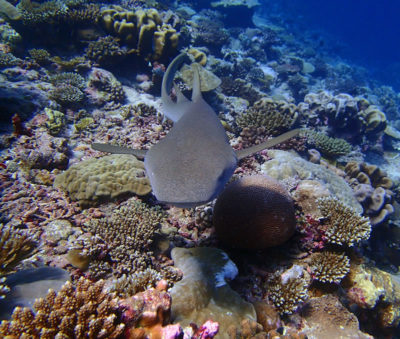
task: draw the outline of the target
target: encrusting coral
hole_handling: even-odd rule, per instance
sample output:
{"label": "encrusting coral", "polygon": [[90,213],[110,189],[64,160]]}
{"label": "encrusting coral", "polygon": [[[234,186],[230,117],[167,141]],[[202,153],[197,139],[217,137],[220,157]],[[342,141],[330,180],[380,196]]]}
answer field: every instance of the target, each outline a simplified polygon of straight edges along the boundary
{"label": "encrusting coral", "polygon": [[114,265],[113,271],[116,276],[120,276],[123,274],[132,274],[136,272],[143,271],[152,266],[151,253],[150,246],[153,240],[154,235],[164,218],[164,215],[160,209],[155,207],[151,208],[142,202],[131,199],[120,207],[109,217],[98,219],[94,219],[83,225],[84,230],[92,233],[95,237],[91,238],[88,245],[93,253],[105,251]]}
{"label": "encrusting coral", "polygon": [[12,226],[7,226],[0,223],[0,274],[10,273],[18,263],[25,258],[31,254],[34,249],[36,244],[32,238],[32,236],[17,228]]}
{"label": "encrusting coral", "polygon": [[145,195],[151,192],[150,182],[146,176],[143,163],[130,155],[110,155],[98,159],[94,158],[80,162],[72,166],[67,170],[56,177],[54,181],[54,186],[67,191],[72,199],[77,201],[84,206],[96,205],[102,201],[107,200],[114,199],[120,196],[130,194]]}
{"label": "encrusting coral", "polygon": [[289,239],[294,233],[296,223],[293,202],[291,197],[284,187],[277,180],[265,175],[255,175],[241,178],[227,186],[217,199],[214,209],[213,221],[216,233],[219,238],[223,242],[230,246],[237,248],[256,249],[263,249],[268,247],[280,245]]}
{"label": "encrusting coral", "polygon": [[325,236],[328,243],[331,243],[341,245],[353,246],[362,240],[366,240],[369,238],[371,230],[371,225],[369,219],[360,215],[350,207],[347,206],[335,197],[332,196],[328,197],[324,197],[317,200],[318,208],[320,209],[321,213],[324,218],[323,222],[326,226]]}
{"label": "encrusting coral", "polygon": [[315,253],[311,255],[310,262],[310,268],[313,278],[317,280],[322,282],[339,283],[343,278],[349,272],[350,268],[350,261],[348,257],[343,253],[336,253],[328,251],[323,252]]}
{"label": "encrusting coral", "polygon": [[118,300],[115,295],[104,290],[104,286],[105,282],[101,280],[95,283],[85,278],[81,277],[77,282],[75,287],[69,282],[65,283],[58,293],[50,289],[45,298],[36,299],[32,309],[26,308],[16,307],[12,315],[11,321],[3,320],[0,325],[0,335],[11,338],[83,338],[118,338],[124,330],[125,325],[118,320]]}

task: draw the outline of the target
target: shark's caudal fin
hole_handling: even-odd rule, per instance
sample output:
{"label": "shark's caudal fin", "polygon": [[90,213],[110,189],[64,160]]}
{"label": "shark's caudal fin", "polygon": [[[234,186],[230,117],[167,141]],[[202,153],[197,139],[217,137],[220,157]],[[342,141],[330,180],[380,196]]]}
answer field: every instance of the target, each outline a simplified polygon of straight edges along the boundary
{"label": "shark's caudal fin", "polygon": [[147,151],[147,150],[132,149],[132,148],[125,147],[113,145],[100,143],[92,143],[91,147],[95,150],[109,153],[120,154],[129,154],[133,155],[139,159],[143,160]]}
{"label": "shark's caudal fin", "polygon": [[162,103],[163,103],[162,110],[165,115],[174,122],[178,121],[182,116],[185,112],[185,105],[182,105],[182,103],[188,101],[183,99],[183,94],[179,92],[177,93],[178,97],[178,102],[176,103],[171,99],[169,95],[173,85],[173,80],[176,72],[184,62],[190,62],[189,56],[185,53],[181,53],[170,63],[164,75],[162,83],[161,91]]}
{"label": "shark's caudal fin", "polygon": [[295,129],[288,132],[282,134],[272,139],[266,141],[260,144],[244,149],[235,151],[238,160],[240,160],[255,153],[265,149],[269,148],[285,141],[299,134],[300,133],[300,129]]}

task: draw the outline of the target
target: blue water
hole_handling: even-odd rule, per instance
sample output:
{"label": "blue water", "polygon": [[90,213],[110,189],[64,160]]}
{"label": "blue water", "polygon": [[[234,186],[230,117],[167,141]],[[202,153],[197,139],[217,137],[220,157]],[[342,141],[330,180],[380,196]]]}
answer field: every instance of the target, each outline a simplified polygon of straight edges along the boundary
{"label": "blue water", "polygon": [[332,1],[310,0],[282,0],[278,1],[264,0],[263,4],[268,12],[268,8],[272,6],[281,13],[282,19],[287,21],[299,30],[317,30],[322,34],[329,34],[333,39],[337,39],[342,45],[338,53],[341,56],[366,67],[379,79],[400,90],[400,1],[392,0],[340,0]]}

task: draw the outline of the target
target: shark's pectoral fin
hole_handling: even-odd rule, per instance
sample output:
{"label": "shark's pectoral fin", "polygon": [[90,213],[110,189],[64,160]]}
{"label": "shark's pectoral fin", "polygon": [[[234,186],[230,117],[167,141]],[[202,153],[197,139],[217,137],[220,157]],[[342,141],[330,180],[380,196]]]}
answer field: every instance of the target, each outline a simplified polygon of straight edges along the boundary
{"label": "shark's pectoral fin", "polygon": [[91,147],[95,150],[109,153],[118,154],[129,154],[133,155],[137,158],[143,160],[146,154],[147,150],[132,149],[132,148],[125,147],[114,145],[99,143],[92,143]]}
{"label": "shark's pectoral fin", "polygon": [[260,144],[244,149],[235,151],[238,160],[240,160],[255,153],[265,149],[269,148],[285,141],[299,134],[300,133],[300,129],[295,129],[288,132],[282,134],[276,137],[266,141]]}

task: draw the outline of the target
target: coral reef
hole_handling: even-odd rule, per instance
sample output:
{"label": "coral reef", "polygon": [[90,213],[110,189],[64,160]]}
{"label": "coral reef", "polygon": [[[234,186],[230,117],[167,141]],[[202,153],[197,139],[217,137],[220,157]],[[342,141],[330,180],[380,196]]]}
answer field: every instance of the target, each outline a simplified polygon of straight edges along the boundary
{"label": "coral reef", "polygon": [[54,186],[60,188],[66,191],[72,199],[78,201],[80,205],[85,206],[95,205],[103,201],[117,198],[119,196],[132,194],[145,195],[152,191],[148,178],[146,176],[143,163],[130,155],[110,155],[98,159],[94,158],[77,163],[64,172],[55,177]]}
{"label": "coral reef", "polygon": [[280,245],[289,239],[294,233],[296,223],[293,202],[291,197],[284,187],[279,182],[272,178],[264,175],[255,175],[241,178],[227,186],[217,199],[214,209],[213,221],[216,233],[219,239],[228,245],[236,248],[257,249],[263,249],[268,247]]}
{"label": "coral reef", "polygon": [[280,314],[292,314],[308,297],[307,288],[308,290],[309,280],[305,277],[302,266],[294,265],[289,269],[280,274],[278,274],[267,283],[268,287],[268,296],[275,306]]}
{"label": "coral reef", "polygon": [[0,223],[0,274],[3,274],[11,272],[19,262],[29,256],[33,251],[36,245],[32,235],[25,231],[12,226],[6,226]]}
{"label": "coral reef", "polygon": [[58,22],[62,19],[67,12],[68,8],[62,1],[56,0],[50,0],[42,2],[37,2],[29,0],[21,0],[17,6],[18,10],[20,11],[22,20],[25,25],[30,26],[34,26],[40,24],[49,24],[53,23]]}
{"label": "coral reef", "polygon": [[307,138],[307,143],[311,145],[317,149],[325,155],[336,157],[334,156],[344,155],[348,154],[352,148],[348,142],[343,139],[330,137],[323,133],[311,130],[305,130],[304,133]]}
{"label": "coral reef", "polygon": [[286,131],[291,128],[296,121],[298,115],[296,105],[280,100],[279,101],[268,98],[263,98],[262,100],[256,101],[247,113],[237,117],[236,122],[241,129],[248,128],[256,132],[258,128],[263,128],[264,135],[276,135]]}
{"label": "coral reef", "polygon": [[233,279],[237,274],[237,269],[235,265],[222,250],[215,248],[198,247],[196,248],[174,248],[171,255],[175,265],[183,271],[183,279],[175,284],[171,290],[172,304],[172,320],[178,322],[184,326],[192,322],[203,323],[207,320],[211,319],[218,322],[220,326],[221,338],[228,338],[227,333],[227,329],[231,326],[237,327],[244,319],[255,321],[256,317],[255,311],[252,305],[246,302],[234,291],[227,284],[226,279]]}
{"label": "coral reef", "polygon": [[355,196],[364,208],[364,212],[370,219],[372,225],[377,225],[387,220],[388,216],[394,212],[393,204],[393,193],[391,189],[393,185],[392,181],[378,166],[365,163],[366,162],[358,163],[353,161],[347,163],[344,169],[347,175],[347,178],[354,191]]}
{"label": "coral reef", "polygon": [[123,57],[127,53],[122,50],[119,44],[117,39],[111,36],[107,36],[105,37],[100,37],[95,41],[90,42],[87,47],[85,52],[88,59],[93,61],[99,65],[104,66],[113,64]]}
{"label": "coral reef", "polygon": [[359,323],[356,316],[345,307],[341,303],[338,298],[332,295],[324,295],[324,296],[313,298],[306,302],[306,306],[301,314],[303,315],[306,323],[305,329],[301,332],[309,338],[330,338],[335,339],[348,338],[371,339],[373,338],[359,330]]}
{"label": "coral reef", "polygon": [[151,208],[142,202],[131,199],[120,207],[109,217],[91,220],[90,222],[83,225],[84,229],[96,236],[89,240],[90,251],[95,255],[99,255],[104,258],[106,253],[114,267],[113,271],[116,276],[120,276],[124,274],[132,274],[136,272],[143,271],[147,268],[151,267],[151,254],[150,247],[155,233],[160,226],[164,216],[159,208]]}
{"label": "coral reef", "polygon": [[140,9],[133,11],[126,10],[118,6],[114,6],[111,8],[106,9],[101,12],[101,23],[105,30],[111,34],[115,35],[123,42],[133,48],[130,52],[139,55],[145,59],[156,60],[163,58],[176,52],[179,39],[179,35],[171,25],[163,23],[157,10],[153,9],[144,10]]}
{"label": "coral reef", "polygon": [[323,184],[328,191],[349,206],[359,213],[362,213],[363,209],[355,197],[351,188],[343,178],[328,168],[318,164],[314,164],[303,159],[299,156],[285,151],[277,150],[268,150],[268,155],[271,159],[267,161],[261,166],[262,172],[280,181],[296,177],[302,180],[316,180]]}
{"label": "coral reef", "polygon": [[30,49],[28,52],[31,58],[36,62],[41,65],[49,64],[51,56],[49,52],[47,50],[43,49]]}
{"label": "coral reef", "polygon": [[204,92],[213,90],[221,85],[221,80],[215,75],[211,72],[200,66],[199,64],[194,63],[190,65],[185,65],[179,70],[179,75],[185,83],[190,90],[192,88],[193,80],[194,68],[197,69],[200,77],[201,91]]}
{"label": "coral reef", "polygon": [[50,135],[55,136],[59,134],[62,129],[65,125],[65,116],[62,112],[55,110],[49,109],[51,108],[46,107],[45,110],[48,120],[46,121],[46,125],[48,129]]}
{"label": "coral reef", "polygon": [[334,244],[352,246],[363,240],[367,240],[369,238],[371,230],[371,225],[368,218],[366,218],[360,215],[350,207],[346,205],[334,197],[328,197],[317,199],[318,206],[322,214],[325,219],[324,222],[327,226],[325,236],[328,242]]}
{"label": "coral reef", "polygon": [[16,58],[12,53],[6,53],[2,51],[0,51],[0,69],[2,68],[11,67],[16,65],[19,64],[20,60],[21,59]]}
{"label": "coral reef", "polygon": [[49,77],[49,82],[56,86],[63,85],[69,85],[78,88],[82,90],[86,87],[86,82],[84,78],[80,75],[78,73],[70,72],[61,72],[63,73],[56,74]]}
{"label": "coral reef", "polygon": [[74,86],[66,84],[67,85],[61,85],[57,86],[54,90],[51,91],[50,96],[51,98],[60,104],[64,106],[74,106],[82,102],[85,98],[85,96],[83,92],[78,88]]}
{"label": "coral reef", "polygon": [[0,325],[0,334],[4,336],[17,337],[44,338],[45,337],[66,337],[85,338],[86,336],[96,338],[118,338],[123,332],[125,325],[117,320],[118,299],[112,294],[103,290],[105,282],[101,280],[95,283],[85,278],[81,277],[74,286],[68,281],[57,294],[52,289],[48,292],[47,296],[36,300],[33,309],[17,307],[13,312],[11,321],[3,320]]}
{"label": "coral reef", "polygon": [[310,261],[310,268],[312,276],[315,279],[322,282],[339,283],[343,278],[349,272],[350,268],[350,261],[348,257],[343,253],[338,253],[327,251],[316,253],[312,254]]}

